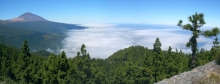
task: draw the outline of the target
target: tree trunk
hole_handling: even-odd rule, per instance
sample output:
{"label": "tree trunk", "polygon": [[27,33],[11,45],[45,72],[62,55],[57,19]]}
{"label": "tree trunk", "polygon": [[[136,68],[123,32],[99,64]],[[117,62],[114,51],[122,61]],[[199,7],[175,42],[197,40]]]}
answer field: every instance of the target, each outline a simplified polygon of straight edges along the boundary
{"label": "tree trunk", "polygon": [[155,84],[157,82],[156,71],[154,72]]}
{"label": "tree trunk", "polygon": [[191,44],[192,50],[192,64],[191,69],[195,68],[196,66],[196,57],[197,45],[197,41],[195,36],[193,36],[191,42],[192,40],[192,46]]}
{"label": "tree trunk", "polygon": [[193,52],[192,55],[192,64],[191,69],[195,68],[196,59],[196,55],[195,54],[197,53]]}

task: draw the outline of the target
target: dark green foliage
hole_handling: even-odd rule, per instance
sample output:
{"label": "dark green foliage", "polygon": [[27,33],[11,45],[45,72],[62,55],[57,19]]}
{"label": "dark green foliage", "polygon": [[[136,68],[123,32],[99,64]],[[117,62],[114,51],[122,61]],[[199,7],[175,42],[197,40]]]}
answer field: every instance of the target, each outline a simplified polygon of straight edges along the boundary
{"label": "dark green foliage", "polygon": [[[156,76],[156,81],[159,81],[165,78],[168,78],[172,76],[180,73],[184,71],[190,70],[189,65],[188,67],[190,57],[189,54],[186,54],[178,52],[172,52],[172,48],[171,47],[167,50],[169,51],[160,51],[160,54],[157,55],[157,52],[151,49],[145,48],[141,46],[131,46],[133,47],[126,48],[123,50],[119,50],[119,51],[115,53],[107,59],[106,59],[110,64],[110,72],[109,72],[111,83],[124,83],[123,80],[126,79],[126,70],[131,71],[131,67],[135,68],[134,73],[138,73],[137,76],[138,74],[137,78],[135,75],[135,78],[142,79],[142,81],[146,80],[147,81],[143,82],[142,83],[146,84],[155,82],[155,78]],[[125,58],[128,60],[115,60],[119,57],[121,58]],[[156,44],[163,45],[161,44],[160,44],[159,39],[154,43]],[[128,69],[122,69],[128,65],[129,65]],[[141,82],[139,79],[138,83],[140,83]],[[157,63],[158,65],[156,66],[155,64]],[[155,72],[159,74],[156,75]],[[154,49],[157,50],[161,50],[159,49]],[[130,65],[131,63],[132,63],[134,64]],[[159,48],[159,46],[156,47]],[[155,60],[156,62],[153,61]],[[128,63],[129,61],[129,64],[127,64]],[[131,81],[132,82],[135,80]]]}
{"label": "dark green foliage", "polygon": [[216,27],[211,30],[202,31],[198,29],[200,28],[205,24],[206,24],[205,20],[204,19],[204,15],[203,13],[197,14],[197,13],[196,11],[195,15],[189,16],[188,18],[190,23],[188,24],[182,25],[182,22],[184,21],[180,20],[179,19],[179,23],[176,25],[181,27],[185,30],[193,31],[192,32],[192,36],[189,40],[189,42],[187,42],[186,46],[191,48],[192,52],[192,63],[191,68],[197,67],[196,66],[196,59],[197,43],[197,37],[198,39],[199,35],[202,35],[208,37],[215,36],[220,33],[220,30]]}
{"label": "dark green foliage", "polygon": [[213,47],[219,49],[219,45],[218,38],[216,37],[213,42]]}
{"label": "dark green foliage", "polygon": [[[153,83],[173,76],[182,72],[190,70],[190,66],[189,66],[191,58],[190,54],[184,54],[181,50],[177,50],[173,53],[171,45],[167,51],[163,51],[161,48],[162,44],[158,37],[154,44],[154,48],[152,49],[145,48],[142,46],[132,46],[116,52],[113,55],[106,59],[91,59],[89,55],[86,50],[86,47],[83,43],[80,50],[74,58],[67,58],[64,51],[57,55],[52,53],[47,57],[36,54],[29,54],[29,47],[27,41],[24,41],[23,45],[20,50],[14,48],[6,45],[0,44],[0,81],[4,81],[6,83],[19,83],[24,84],[28,83],[39,84],[70,84],[68,83],[75,84],[153,84]],[[202,65],[208,62],[214,60],[218,56],[217,49],[213,47],[209,52],[201,48],[200,52],[197,52],[197,60],[196,65]]]}
{"label": "dark green foliage", "polygon": [[66,82],[67,84],[67,73],[68,75],[67,71],[69,70],[69,66],[67,58],[64,51],[59,55],[57,61],[58,59],[58,69],[59,67],[58,71],[59,69],[58,74],[58,79],[59,83],[65,84]]}
{"label": "dark green foliage", "polygon": [[91,72],[91,64],[90,55],[87,53],[85,48],[87,47],[83,44],[80,50],[75,58],[76,59],[75,62],[74,66],[75,70],[76,74],[77,72],[76,76],[77,78],[75,82],[84,84],[90,80]]}
{"label": "dark green foliage", "polygon": [[[154,78],[154,82],[158,82],[158,80],[160,80],[157,75],[159,74],[158,71],[163,69],[164,68],[160,65],[162,65],[162,61],[160,60],[164,60],[163,56],[162,55],[162,51],[161,47],[162,45],[159,39],[160,38],[156,38],[156,42],[155,40],[153,51],[154,51],[153,64],[154,69],[153,67],[154,76],[155,80]],[[162,71],[161,71],[162,73],[164,72]]]}
{"label": "dark green foliage", "polygon": [[220,50],[218,50],[218,52],[216,56],[216,61],[220,66]]}
{"label": "dark green foliage", "polygon": [[59,83],[58,80],[58,72],[59,70],[57,58],[59,58],[54,54],[50,54],[47,60],[44,61],[43,66],[43,83],[50,84],[58,84]]}
{"label": "dark green foliage", "polygon": [[220,32],[219,28],[216,27],[211,30],[207,30],[203,32],[202,31],[202,35],[207,36],[205,37],[217,36]]}
{"label": "dark green foliage", "polygon": [[22,47],[21,48],[21,54],[19,55],[16,63],[18,64],[17,66],[17,70],[15,71],[16,73],[16,79],[21,81],[23,83],[29,83],[31,79],[30,74],[29,75],[31,68],[29,68],[30,62],[31,62],[30,60],[31,54],[30,56],[28,42],[25,40]]}
{"label": "dark green foliage", "polygon": [[12,47],[4,45],[5,44],[0,44],[0,67],[1,65],[0,70],[0,80],[5,80],[7,78],[11,78],[15,79],[15,74],[13,73],[13,69],[14,69],[13,65],[17,63],[15,61],[17,57],[17,54],[20,54],[20,51]]}
{"label": "dark green foliage", "polygon": [[105,67],[99,66],[97,62],[92,62],[91,67],[91,73],[89,83],[98,84],[104,84],[108,82],[106,81],[108,81],[106,77],[107,77],[107,74],[105,69],[103,68]]}
{"label": "dark green foliage", "polygon": [[69,64],[67,58],[64,51],[63,53],[62,51],[62,53],[58,55],[58,56],[54,54],[50,54],[49,56],[44,62],[42,67],[43,69],[42,74],[43,78],[42,82],[47,84],[48,83],[56,84],[60,83],[64,84],[68,82],[67,79],[67,74],[69,73],[67,73],[69,69]]}

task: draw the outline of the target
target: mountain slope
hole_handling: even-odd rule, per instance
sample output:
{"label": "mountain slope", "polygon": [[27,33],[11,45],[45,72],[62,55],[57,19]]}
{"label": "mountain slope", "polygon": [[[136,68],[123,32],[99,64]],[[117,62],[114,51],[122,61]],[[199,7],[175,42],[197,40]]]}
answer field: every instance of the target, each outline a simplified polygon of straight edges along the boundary
{"label": "mountain slope", "polygon": [[41,32],[48,33],[52,32],[53,33],[61,33],[67,31],[65,30],[76,29],[84,29],[85,27],[80,26],[73,24],[68,24],[55,22],[47,21],[36,21],[20,22],[11,22],[5,21],[4,23],[0,23],[0,26],[10,27],[12,28],[25,29]]}
{"label": "mountain slope", "polygon": [[17,18],[14,18],[10,20],[12,21],[47,21],[47,20],[37,15],[33,14],[29,12],[25,13],[21,15]]}
{"label": "mountain slope", "polygon": [[52,49],[56,49],[60,47],[61,47],[62,40],[66,37],[66,33],[68,30],[77,29],[85,29],[85,27],[76,25],[77,24],[68,24],[55,22],[49,21],[37,15],[30,13],[26,13],[21,15],[17,18],[23,19],[18,21],[10,20],[1,20],[0,23],[0,43],[3,43],[14,46],[18,48],[20,48],[20,46],[24,40],[26,40],[31,43],[29,44],[31,49],[34,50],[44,50],[49,48]]}

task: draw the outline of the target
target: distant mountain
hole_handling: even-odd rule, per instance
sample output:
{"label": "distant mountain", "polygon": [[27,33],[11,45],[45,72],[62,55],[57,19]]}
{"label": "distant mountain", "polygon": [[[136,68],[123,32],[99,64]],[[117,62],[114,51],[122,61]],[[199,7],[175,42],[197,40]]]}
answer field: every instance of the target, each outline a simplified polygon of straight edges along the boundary
{"label": "distant mountain", "polygon": [[[86,27],[75,25],[77,24],[71,24],[61,23],[49,21],[35,21],[19,22],[3,21],[2,23],[0,20],[0,27],[7,27],[19,29],[23,29],[35,31],[39,32],[48,33],[63,33],[68,30],[75,29],[83,29]],[[15,30],[14,32],[16,32]]]}
{"label": "distant mountain", "polygon": [[[67,30],[76,29],[83,29],[86,27],[75,25],[77,24],[70,24],[55,22],[49,21],[45,19],[40,16],[33,14],[29,12],[28,12],[26,13],[25,13],[21,15],[17,18],[16,18],[9,20],[0,20],[0,27],[4,27],[17,29],[17,28],[21,30],[26,29],[24,30],[29,30],[38,32],[47,33],[59,33],[59,34],[63,33]],[[15,31],[11,30],[14,32],[17,32]]]}
{"label": "distant mountain", "polygon": [[86,27],[81,26],[74,24],[68,24],[55,22],[49,21],[39,16],[28,12],[21,15],[17,18],[15,18],[11,20],[0,20],[0,43],[8,44],[14,46],[18,48],[20,48],[20,46],[24,40],[27,40],[29,44],[31,50],[44,50],[49,48],[52,49],[56,49],[60,47],[61,47],[62,40],[66,37],[66,33],[68,30],[77,29],[85,29]]}
{"label": "distant mountain", "polygon": [[29,12],[25,13],[19,16],[18,18],[14,18],[9,21],[47,21],[47,20],[37,15],[33,14]]}

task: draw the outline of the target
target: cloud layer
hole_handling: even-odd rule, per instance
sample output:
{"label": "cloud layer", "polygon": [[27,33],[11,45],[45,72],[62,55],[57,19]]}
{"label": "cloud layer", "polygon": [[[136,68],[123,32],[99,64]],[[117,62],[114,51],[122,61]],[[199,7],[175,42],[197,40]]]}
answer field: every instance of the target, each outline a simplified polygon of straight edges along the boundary
{"label": "cloud layer", "polygon": [[[135,45],[140,45],[152,49],[156,38],[158,37],[160,40],[162,44],[162,48],[163,50],[167,50],[170,45],[175,51],[175,48],[180,49],[184,52],[190,52],[190,49],[185,47],[186,42],[188,41],[191,36],[190,32],[182,30],[181,28],[157,28],[157,26],[149,28],[149,26],[145,28],[142,25],[141,28],[135,28],[127,26],[121,26],[110,24],[84,24],[83,26],[89,27],[87,28],[89,29],[81,30],[71,30],[67,32],[67,36],[63,41],[63,48],[59,50],[61,51],[65,51],[68,57],[75,57],[77,52],[79,51],[82,44],[86,45],[87,52],[89,53],[92,58],[106,58],[113,54],[115,52],[121,49],[127,48],[127,47]],[[204,37],[200,37],[197,41],[203,44],[205,44],[198,47],[201,48],[202,47],[208,50],[211,48],[212,44],[212,40]]]}

